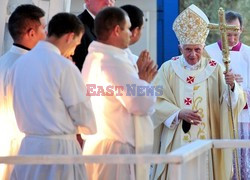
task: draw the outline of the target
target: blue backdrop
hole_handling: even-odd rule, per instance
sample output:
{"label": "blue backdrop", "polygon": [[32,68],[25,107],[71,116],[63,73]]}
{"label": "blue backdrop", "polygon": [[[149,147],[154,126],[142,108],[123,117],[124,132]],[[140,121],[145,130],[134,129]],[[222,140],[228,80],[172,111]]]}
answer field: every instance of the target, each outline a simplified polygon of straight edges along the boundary
{"label": "blue backdrop", "polygon": [[176,56],[179,54],[178,43],[178,41],[172,29],[172,25],[176,17],[178,16],[179,12],[179,0],[157,0],[157,62],[159,67],[160,67],[162,63],[170,59],[171,57]]}

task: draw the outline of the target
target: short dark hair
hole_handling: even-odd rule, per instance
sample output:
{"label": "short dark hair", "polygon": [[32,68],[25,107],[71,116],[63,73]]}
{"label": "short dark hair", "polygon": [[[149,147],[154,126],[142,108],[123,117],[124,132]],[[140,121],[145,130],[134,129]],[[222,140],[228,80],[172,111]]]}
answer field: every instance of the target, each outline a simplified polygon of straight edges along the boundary
{"label": "short dark hair", "polygon": [[243,23],[242,18],[242,17],[239,13],[232,11],[226,11],[225,16],[226,22],[230,23],[231,22],[237,19],[239,20],[240,26],[241,28],[243,24],[241,23]]}
{"label": "short dark hair", "polygon": [[97,15],[94,22],[94,27],[97,38],[97,40],[107,40],[115,26],[118,25],[122,28],[124,27],[125,23],[125,18],[127,15],[127,13],[123,10],[121,8],[115,7],[107,7],[103,9],[97,14]]}
{"label": "short dark hair", "polygon": [[141,28],[143,24],[143,19],[144,15],[143,11],[139,8],[133,5],[125,5],[120,7],[122,8],[122,9],[127,12],[128,15],[130,19],[131,25],[130,29],[131,31],[135,29],[137,27]]}
{"label": "short dark hair", "polygon": [[40,8],[34,5],[30,4],[25,4],[17,7],[11,15],[8,22],[8,27],[10,34],[14,41],[16,41],[20,40],[25,33],[31,28],[34,28],[35,30],[41,25],[40,18],[44,17],[45,16],[45,12]]}
{"label": "short dark hair", "polygon": [[74,14],[63,12],[61,13],[59,13],[54,16],[53,16],[48,25],[48,37],[55,36],[58,38],[62,37],[65,34],[73,32],[77,36],[84,32],[84,26],[77,16],[76,18],[76,16]]}

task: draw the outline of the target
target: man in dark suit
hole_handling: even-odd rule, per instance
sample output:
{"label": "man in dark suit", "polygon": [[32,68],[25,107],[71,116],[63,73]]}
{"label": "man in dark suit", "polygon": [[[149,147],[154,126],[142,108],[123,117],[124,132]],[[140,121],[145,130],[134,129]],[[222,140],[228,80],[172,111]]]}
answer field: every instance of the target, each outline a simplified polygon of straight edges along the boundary
{"label": "man in dark suit", "polygon": [[73,60],[80,71],[81,71],[85,58],[88,52],[88,47],[91,42],[96,39],[96,36],[94,32],[94,19],[98,12],[103,8],[109,6],[114,6],[115,2],[115,0],[85,0],[85,10],[78,16],[84,25],[85,27],[85,33],[82,38],[81,40],[81,44],[77,46],[77,47],[73,56]]}

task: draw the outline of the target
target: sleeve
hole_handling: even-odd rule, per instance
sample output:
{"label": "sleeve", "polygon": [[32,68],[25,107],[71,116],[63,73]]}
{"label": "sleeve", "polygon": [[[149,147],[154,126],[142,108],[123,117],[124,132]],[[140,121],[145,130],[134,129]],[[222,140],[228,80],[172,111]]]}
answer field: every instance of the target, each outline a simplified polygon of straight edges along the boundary
{"label": "sleeve", "polygon": [[87,134],[92,134],[96,132],[96,125],[93,111],[92,110],[92,105],[90,99],[90,97],[86,96],[87,91],[82,79],[80,72],[73,65],[71,66],[66,68],[61,77],[61,83],[60,92],[62,99],[65,104],[65,106],[68,110],[70,116],[75,126],[81,126],[80,129],[81,132]]}
{"label": "sleeve", "polygon": [[[235,82],[235,84],[234,91],[231,91],[231,97],[232,107],[234,108],[236,106],[238,99],[239,95],[240,87],[238,84],[238,83]],[[223,95],[223,97],[229,106],[229,94],[228,90],[226,90]]]}
{"label": "sleeve", "polygon": [[[170,68],[170,63],[166,62],[168,64],[164,63],[159,70],[157,75],[153,82],[155,86],[162,87],[162,93],[158,96],[157,97],[157,101],[155,107],[155,112],[152,116],[152,117],[155,129],[156,128],[170,118],[172,116],[180,110],[176,101],[176,99],[171,87],[171,83],[176,83],[175,80],[170,78],[169,75],[174,73]],[[170,125],[170,122],[167,124]]]}
{"label": "sleeve", "polygon": [[173,129],[180,123],[180,119],[178,117],[180,110],[177,111],[177,112],[172,115],[167,119],[165,120],[164,125],[171,129]]}
{"label": "sleeve", "polygon": [[[107,65],[106,63],[103,67],[103,72],[106,79],[117,87],[121,87],[121,93],[116,96],[117,98],[121,103],[128,111],[130,113],[134,115],[149,115],[153,113],[154,111],[154,105],[156,98],[153,87],[145,81],[140,79],[134,67],[130,63],[126,63],[126,61],[122,61],[117,59],[117,61],[113,61],[112,64]],[[117,75],[119,74],[120,76]]]}

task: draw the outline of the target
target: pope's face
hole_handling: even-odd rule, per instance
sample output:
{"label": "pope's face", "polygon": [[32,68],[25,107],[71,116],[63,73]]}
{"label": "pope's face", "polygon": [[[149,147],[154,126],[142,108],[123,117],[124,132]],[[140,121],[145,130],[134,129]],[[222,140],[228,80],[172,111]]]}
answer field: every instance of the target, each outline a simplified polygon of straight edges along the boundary
{"label": "pope's face", "polygon": [[240,27],[240,23],[238,19],[236,19],[232,21],[227,23],[229,25],[234,25],[240,28],[241,29],[237,32],[228,32],[227,35],[228,41],[228,45],[232,47],[238,44],[239,40],[240,40],[240,36],[242,32],[242,28]]}
{"label": "pope's face", "polygon": [[184,45],[180,45],[180,50],[184,57],[188,63],[188,64],[193,65],[194,65],[198,62],[200,61],[202,54],[204,50],[204,46],[203,45],[195,44],[186,44]]}

